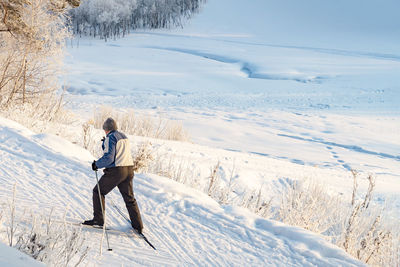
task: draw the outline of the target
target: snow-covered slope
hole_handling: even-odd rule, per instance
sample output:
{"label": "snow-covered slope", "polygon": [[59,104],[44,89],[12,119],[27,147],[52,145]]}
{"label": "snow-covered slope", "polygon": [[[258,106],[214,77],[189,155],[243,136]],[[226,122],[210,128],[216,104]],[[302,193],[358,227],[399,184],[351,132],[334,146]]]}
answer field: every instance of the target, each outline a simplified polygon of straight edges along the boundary
{"label": "snow-covered slope", "polygon": [[[318,236],[304,230],[263,219],[243,209],[220,205],[206,195],[165,178],[152,175],[137,175],[134,181],[134,189],[144,217],[145,233],[158,250],[154,251],[141,240],[123,235],[110,234],[111,252],[104,251],[102,256],[98,258],[101,233],[96,231],[84,231],[87,245],[92,248],[85,261],[87,265],[116,266],[148,265],[155,266],[210,266],[237,266],[241,265],[260,266],[360,266],[363,265]],[[90,169],[91,156],[84,150],[56,136],[50,135],[36,135],[18,124],[0,117],[0,194],[3,204],[11,200],[13,184],[17,187],[16,203],[18,216],[23,216],[30,212],[47,214],[53,209],[53,217],[60,219],[64,216],[69,220],[81,220],[91,218],[91,190],[95,183],[94,173]],[[108,226],[124,231],[129,228],[117,212],[108,206],[107,211]],[[107,204],[112,198],[121,208],[124,202],[115,190],[107,196]],[[15,256],[10,255],[10,263]],[[4,231],[1,238],[6,239]]]}
{"label": "snow-covered slope", "polygon": [[0,242],[0,266],[15,267],[41,267],[45,266],[45,265],[37,261],[36,261],[29,256],[23,253]]}
{"label": "snow-covered slope", "polygon": [[65,78],[68,85],[70,108],[90,117],[94,107],[104,104],[119,109],[132,108],[139,112],[149,113],[182,121],[195,143],[229,150],[246,152],[300,164],[348,171],[352,169],[378,175],[378,185],[383,178],[398,181],[400,154],[400,108],[400,52],[398,44],[398,18],[394,10],[398,10],[399,1],[385,1],[385,5],[370,0],[366,1],[278,1],[210,0],[199,14],[183,29],[136,32],[125,38],[107,42],[89,39],[75,39],[69,49],[70,55],[66,61],[71,71]]}
{"label": "snow-covered slope", "polygon": [[[336,193],[349,193],[351,189],[351,168],[359,171],[363,177],[370,173],[377,177],[377,193],[374,198],[374,203],[389,203],[397,220],[400,213],[400,199],[397,193],[400,187],[400,141],[398,137],[400,132],[400,69],[399,22],[397,14],[400,2],[393,0],[382,3],[371,0],[328,1],[209,0],[202,11],[182,29],[135,32],[125,38],[107,42],[90,39],[74,39],[68,49],[69,53],[66,62],[71,72],[65,77],[68,88],[69,107],[90,119],[94,108],[104,104],[119,109],[133,108],[138,112],[180,120],[189,131],[194,143],[211,147],[198,157],[192,157],[193,147],[181,144],[170,151],[176,157],[207,170],[219,161],[231,166],[243,159],[239,175],[242,186],[254,189],[271,187],[272,192],[281,179],[295,179],[312,177],[336,189]],[[244,164],[248,159],[232,152],[248,152],[251,164]],[[214,147],[227,150],[228,157]]]}

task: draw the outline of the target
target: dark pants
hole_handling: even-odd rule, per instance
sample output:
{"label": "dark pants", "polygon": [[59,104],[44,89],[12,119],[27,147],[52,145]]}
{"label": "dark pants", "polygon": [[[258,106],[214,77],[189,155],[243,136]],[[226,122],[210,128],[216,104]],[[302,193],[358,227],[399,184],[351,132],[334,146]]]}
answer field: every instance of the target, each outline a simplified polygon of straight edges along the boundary
{"label": "dark pants", "polygon": [[[141,232],[143,228],[143,226],[139,209],[133,193],[132,184],[133,177],[134,175],[132,166],[128,166],[124,167],[118,167],[108,168],[104,169],[104,175],[100,178],[99,182],[102,204],[103,202],[103,208],[105,208],[105,196],[113,189],[117,186],[123,198],[130,217],[132,223],[132,227],[136,229]],[[97,221],[103,222],[103,215],[100,202],[97,185],[93,189],[93,199],[94,219]]]}

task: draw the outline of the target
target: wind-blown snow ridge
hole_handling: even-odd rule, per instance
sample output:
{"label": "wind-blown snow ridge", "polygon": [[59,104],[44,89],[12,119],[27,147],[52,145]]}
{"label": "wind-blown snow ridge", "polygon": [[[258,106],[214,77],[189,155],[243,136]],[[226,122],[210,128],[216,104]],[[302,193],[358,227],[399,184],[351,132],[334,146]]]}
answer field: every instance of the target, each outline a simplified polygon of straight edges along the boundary
{"label": "wind-blown snow ridge", "polygon": [[160,36],[181,38],[194,39],[204,39],[227,43],[247,45],[254,46],[269,47],[278,48],[284,48],[300,50],[316,52],[326,54],[335,55],[339,55],[357,57],[364,57],[368,58],[386,60],[400,62],[400,55],[396,54],[364,51],[349,50],[328,48],[307,46],[286,45],[282,44],[266,43],[262,42],[246,41],[232,40],[225,38],[214,38],[208,35],[202,36],[191,35],[186,33],[187,34],[160,33],[162,32],[142,32],[138,31],[137,33],[147,35],[153,35]]}
{"label": "wind-blown snow ridge", "polygon": [[[137,199],[141,208],[145,226],[145,234],[157,248],[156,253],[141,240],[122,235],[110,235],[110,243],[113,249],[113,253],[104,253],[102,257],[98,257],[97,246],[94,246],[84,264],[103,266],[138,265],[153,266],[207,266],[211,265],[224,266],[240,265],[265,266],[363,266],[363,264],[352,258],[343,251],[310,232],[263,219],[243,209],[229,206],[221,206],[205,194],[163,177],[152,175],[137,175],[134,181],[134,187]],[[90,169],[90,157],[86,157],[86,151],[58,137],[50,135],[37,135],[22,127],[0,117],[0,194],[5,201],[10,198],[10,186],[17,183],[17,199],[27,199],[23,201],[18,201],[17,210],[21,210],[27,207],[38,213],[54,208],[53,215],[80,220],[91,216],[91,190],[95,183],[93,173]],[[129,228],[116,211],[107,206],[107,224],[117,229],[124,230]],[[101,237],[97,232],[87,231],[85,235],[90,244],[98,244]],[[106,202],[110,199],[122,206],[122,200],[116,191],[107,195]],[[68,152],[72,147],[79,156],[80,161],[63,151],[63,146]],[[45,139],[53,142],[41,143]]]}
{"label": "wind-blown snow ridge", "polygon": [[233,57],[229,57],[200,51],[187,49],[168,47],[147,46],[143,48],[155,49],[175,52],[182,53],[205,58],[208,59],[223,63],[234,64],[239,64],[241,72],[249,78],[253,79],[276,80],[290,80],[303,83],[321,83],[323,79],[325,79],[328,77],[316,76],[311,76],[307,75],[283,73],[275,74],[269,74],[264,72],[260,72],[256,65],[241,59],[237,59]]}

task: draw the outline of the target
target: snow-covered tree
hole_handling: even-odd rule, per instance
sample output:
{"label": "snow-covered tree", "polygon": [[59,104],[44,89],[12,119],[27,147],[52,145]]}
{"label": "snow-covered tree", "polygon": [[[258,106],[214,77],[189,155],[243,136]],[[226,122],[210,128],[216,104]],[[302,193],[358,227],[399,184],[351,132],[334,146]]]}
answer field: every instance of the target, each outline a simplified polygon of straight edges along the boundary
{"label": "snow-covered tree", "polygon": [[78,8],[71,10],[72,24],[74,33],[80,35],[88,35],[107,39],[111,37],[124,36],[130,29],[147,28],[165,28],[182,25],[184,19],[190,18],[194,13],[198,12],[205,0],[87,0]]}
{"label": "snow-covered tree", "polygon": [[4,109],[17,104],[21,104],[37,102],[45,95],[54,92],[59,89],[58,80],[58,76],[62,62],[61,54],[62,56],[64,41],[69,33],[65,23],[64,15],[68,6],[75,6],[79,5],[79,0],[0,0],[0,107]]}

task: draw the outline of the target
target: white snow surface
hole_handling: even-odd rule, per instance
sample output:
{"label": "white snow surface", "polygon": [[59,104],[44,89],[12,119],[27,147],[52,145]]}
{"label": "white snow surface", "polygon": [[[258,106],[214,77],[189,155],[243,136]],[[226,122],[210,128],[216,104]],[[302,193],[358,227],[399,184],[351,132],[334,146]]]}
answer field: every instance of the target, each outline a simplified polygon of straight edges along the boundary
{"label": "white snow surface", "polygon": [[[189,130],[193,143],[152,140],[159,151],[191,166],[198,177],[207,177],[211,168],[220,160],[224,184],[228,182],[231,169],[235,170],[235,188],[237,192],[262,188],[265,194],[279,195],[283,187],[291,181],[306,178],[316,179],[326,186],[327,191],[350,197],[352,182],[350,168],[361,172],[361,189],[367,188],[365,177],[369,172],[377,176],[377,186],[373,202],[384,205],[394,221],[400,219],[400,90],[399,1],[390,0],[379,2],[371,0],[335,1],[208,0],[203,10],[181,29],[134,32],[125,38],[108,41],[80,38],[69,42],[66,64],[69,71],[63,78],[67,86],[68,107],[85,118],[90,118],[94,108],[107,104],[119,110],[132,108],[141,113],[158,115],[183,122],[185,128]],[[201,193],[162,177],[141,174],[135,177],[134,188],[143,214],[147,235],[159,250],[155,253],[140,240],[111,235],[111,241],[114,251],[98,258],[98,247],[94,244],[86,262],[90,265],[156,265],[342,266],[363,265],[312,233],[260,218],[242,209],[220,205]],[[59,216],[67,209],[68,218],[75,220],[91,218],[91,192],[95,179],[90,167],[93,157],[86,151],[52,134],[35,134],[11,121],[0,118],[0,196],[4,199],[12,197],[12,184],[17,181],[19,205],[46,212],[56,206]],[[116,212],[108,207],[109,224],[118,229],[127,230],[126,225]],[[89,232],[86,237],[91,244],[99,243],[100,235]],[[123,202],[116,191],[107,196],[123,207]],[[138,137],[130,137],[133,144],[143,141]]]}
{"label": "white snow surface", "polygon": [[[122,234],[109,234],[112,252],[107,252],[105,240],[103,255],[99,257],[99,245],[101,238],[101,231],[82,230],[86,236],[86,245],[92,247],[83,265],[110,266],[226,266],[363,266],[362,264],[319,236],[304,230],[261,218],[244,209],[220,205],[205,194],[163,177],[152,175],[137,175],[134,180],[134,190],[143,215],[145,228],[144,232],[158,250],[154,252],[143,240]],[[85,150],[51,134],[47,134],[44,138],[7,119],[0,118],[0,186],[0,195],[3,202],[10,201],[13,184],[17,185],[17,211],[28,209],[43,214],[53,209],[54,216],[66,216],[67,220],[78,221],[91,217],[91,190],[95,183],[94,173],[90,168],[91,157]],[[124,231],[130,227],[113,208],[107,207],[107,223],[110,227]],[[15,263],[22,267],[24,263],[16,260],[22,256],[7,253],[9,249],[1,245],[0,250],[1,260],[8,266]],[[115,190],[107,196],[107,204],[112,198],[124,211],[122,199]],[[69,155],[71,149],[76,152],[76,158]]]}
{"label": "white snow surface", "polygon": [[41,267],[45,266],[44,264],[34,260],[34,259],[27,255],[0,242],[0,266],[15,267]]}
{"label": "white snow surface", "polygon": [[[190,134],[194,143],[210,147],[262,156],[267,163],[272,159],[281,160],[281,167],[294,162],[294,170],[305,166],[318,167],[319,179],[323,179],[325,170],[340,173],[339,177],[348,177],[352,168],[365,176],[370,173],[376,176],[379,195],[374,199],[382,204],[389,203],[400,210],[399,190],[400,186],[400,69],[399,22],[396,10],[400,8],[400,1],[390,0],[384,4],[371,0],[306,1],[230,0],[209,0],[200,13],[181,29],[134,32],[125,38],[108,41],[81,38],[70,41],[66,63],[70,71],[65,77],[69,107],[88,117],[92,116],[93,109],[102,105],[109,105],[117,109],[133,108],[139,113],[151,114],[181,121]],[[265,173],[280,179],[279,171],[266,170],[251,176],[242,176],[242,182],[256,189],[268,182]],[[329,174],[330,183],[336,184],[343,179]],[[301,172],[286,174],[290,178],[308,176]],[[349,191],[348,182],[338,192]],[[242,156],[231,155],[231,159]]]}

